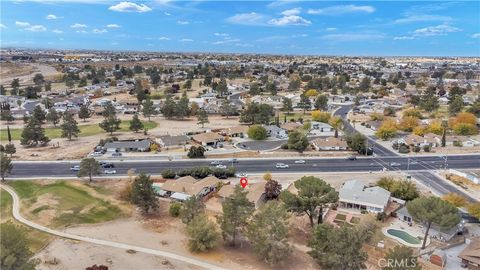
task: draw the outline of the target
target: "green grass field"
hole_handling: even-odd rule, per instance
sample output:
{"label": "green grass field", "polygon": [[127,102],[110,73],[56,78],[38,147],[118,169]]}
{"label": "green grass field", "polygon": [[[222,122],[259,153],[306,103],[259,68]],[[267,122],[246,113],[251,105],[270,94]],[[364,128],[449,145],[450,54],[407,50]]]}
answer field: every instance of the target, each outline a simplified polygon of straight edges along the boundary
{"label": "green grass field", "polygon": [[304,115],[302,110],[302,112],[298,112],[296,111],[294,112],[289,113],[291,114],[287,114],[283,112],[280,112],[279,117],[280,122],[283,122],[286,116],[287,121],[289,121],[292,119],[293,119],[297,122],[299,118],[303,118],[304,122],[308,120],[311,120],[311,112],[307,111]]}
{"label": "green grass field", "polygon": [[48,205],[48,204],[43,205],[41,204],[35,208],[30,210],[28,214],[33,217],[42,215],[42,211],[47,210],[54,210],[56,214],[50,225],[54,227],[61,227],[78,224],[84,224],[97,223],[111,220],[125,216],[125,213],[117,206],[108,201],[91,195],[87,187],[81,187],[70,184],[65,181],[58,181],[51,184],[43,185],[30,181],[12,181],[10,184],[17,192],[26,208],[38,202],[38,197],[47,194],[51,195],[58,203]]}
{"label": "green grass field", "polygon": [[[98,124],[89,124],[87,125],[79,125],[80,132],[79,135],[81,137],[90,136],[100,134],[106,132],[100,128]],[[51,139],[60,138],[61,136],[61,128],[57,127],[58,128],[49,127],[51,128],[45,128],[45,135]],[[19,140],[21,137],[22,129],[11,129],[12,140]],[[129,121],[125,120],[121,122],[119,133],[120,132],[131,132],[129,129]],[[6,129],[0,129],[0,141],[4,142],[8,140]],[[153,121],[146,121],[148,122],[143,122],[145,127],[150,130],[156,127],[157,123]]]}
{"label": "green grass field", "polygon": [[2,189],[0,192],[0,223],[5,223],[3,222],[11,221],[15,224],[20,226],[21,228],[25,230],[28,239],[30,250],[35,253],[45,246],[52,238],[52,236],[46,233],[33,229],[22,224],[14,220],[12,214],[12,198],[9,193]]}

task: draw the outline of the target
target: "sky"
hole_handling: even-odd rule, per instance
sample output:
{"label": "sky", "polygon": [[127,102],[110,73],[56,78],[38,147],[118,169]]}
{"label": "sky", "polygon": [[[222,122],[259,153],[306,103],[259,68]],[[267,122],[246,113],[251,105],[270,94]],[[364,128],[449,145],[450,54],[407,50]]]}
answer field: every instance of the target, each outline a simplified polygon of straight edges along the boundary
{"label": "sky", "polygon": [[480,1],[422,1],[418,2],[394,1],[303,1],[296,0],[270,1],[173,1],[163,0],[141,1],[75,0],[13,0],[0,2],[0,43],[2,47],[117,50],[176,52],[263,53],[270,54],[333,55],[384,56],[480,56]]}

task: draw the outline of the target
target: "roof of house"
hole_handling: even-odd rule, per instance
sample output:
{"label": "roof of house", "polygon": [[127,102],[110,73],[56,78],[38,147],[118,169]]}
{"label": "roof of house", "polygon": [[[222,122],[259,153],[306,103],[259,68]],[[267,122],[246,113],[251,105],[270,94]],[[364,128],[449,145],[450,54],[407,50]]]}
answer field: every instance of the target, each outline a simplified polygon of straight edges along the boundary
{"label": "roof of house", "polygon": [[295,122],[289,122],[282,124],[281,127],[282,128],[288,131],[292,131],[297,129],[303,126],[302,124]]}
{"label": "roof of house", "polygon": [[104,147],[108,149],[111,148],[128,148],[145,149],[149,148],[152,142],[148,139],[143,139],[145,140],[125,141],[119,141],[109,142],[104,145]]}
{"label": "roof of house", "polygon": [[[263,182],[248,184],[246,188],[244,188],[248,191],[247,198],[248,200],[254,203],[258,202],[258,201],[261,197],[265,191],[265,187],[266,181],[261,181]],[[229,197],[229,196],[233,194],[235,186],[236,185],[225,185],[218,191],[217,195],[223,198]]]}
{"label": "roof of house", "polygon": [[165,146],[182,145],[186,144],[189,140],[188,136],[184,135],[173,136],[169,135],[163,135],[158,137]]}
{"label": "roof of house", "polygon": [[348,146],[346,142],[347,141],[342,140],[339,138],[332,137],[328,137],[326,138],[318,138],[313,140],[312,143],[318,147],[334,147],[347,148]]}
{"label": "roof of house", "polygon": [[240,126],[236,126],[224,129],[225,130],[222,130],[223,133],[228,135],[244,133],[247,133],[249,127],[244,125],[238,125]]}
{"label": "roof of house", "polygon": [[187,194],[190,195],[196,195],[205,187],[215,186],[222,181],[214,176],[210,176],[198,181],[194,178],[190,176],[186,176],[173,180],[168,180],[163,184],[162,189],[168,191]]}
{"label": "roof of house", "polygon": [[339,200],[344,202],[348,202],[377,207],[385,207],[388,203],[391,193],[383,188],[375,186],[375,187],[366,188],[360,181],[354,180],[349,181],[345,182],[339,191]]}
{"label": "roof of house", "polygon": [[194,135],[192,137],[195,141],[207,143],[215,142],[223,139],[223,136],[220,135],[216,133],[210,132],[205,132],[207,133],[202,133]]}
{"label": "roof of house", "polygon": [[472,239],[470,244],[467,246],[465,248],[458,256],[460,258],[476,264],[480,264],[480,236],[476,238]]}

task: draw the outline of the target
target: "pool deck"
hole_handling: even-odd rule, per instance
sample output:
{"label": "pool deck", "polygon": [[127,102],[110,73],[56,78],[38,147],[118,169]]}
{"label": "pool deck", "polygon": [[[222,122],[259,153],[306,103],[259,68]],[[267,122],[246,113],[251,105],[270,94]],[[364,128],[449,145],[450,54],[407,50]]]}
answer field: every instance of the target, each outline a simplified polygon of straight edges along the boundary
{"label": "pool deck", "polygon": [[[390,234],[386,231],[393,229],[403,231],[409,234],[414,237],[419,237],[423,238],[424,236],[423,234],[411,229],[410,228],[407,224],[403,223],[404,224],[399,224],[396,222],[394,223],[393,223],[389,226],[382,229],[383,234],[388,237],[393,239],[406,246],[414,248],[421,248],[423,242],[424,241],[419,239],[420,243],[418,244],[412,244],[407,242],[401,238]],[[427,247],[430,243],[430,238],[428,236],[427,240],[426,245]]]}

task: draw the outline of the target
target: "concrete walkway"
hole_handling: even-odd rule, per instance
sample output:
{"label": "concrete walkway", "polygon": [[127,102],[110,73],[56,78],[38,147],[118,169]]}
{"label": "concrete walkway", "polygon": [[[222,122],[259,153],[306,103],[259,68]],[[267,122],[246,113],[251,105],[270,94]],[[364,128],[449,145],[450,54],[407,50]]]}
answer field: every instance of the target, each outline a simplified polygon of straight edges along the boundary
{"label": "concrete walkway", "polygon": [[70,239],[106,246],[128,250],[132,250],[158,256],[160,256],[187,263],[207,269],[225,269],[225,268],[199,260],[168,252],[157,250],[121,243],[86,237],[51,229],[25,219],[20,213],[20,199],[14,190],[7,185],[1,184],[0,186],[12,196],[13,200],[12,214],[15,219],[24,224],[35,229],[57,236]]}

